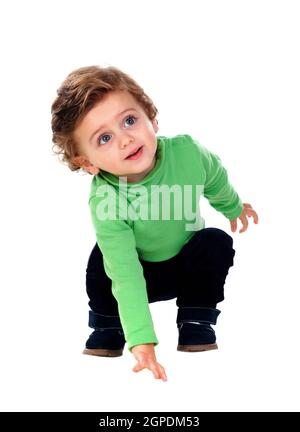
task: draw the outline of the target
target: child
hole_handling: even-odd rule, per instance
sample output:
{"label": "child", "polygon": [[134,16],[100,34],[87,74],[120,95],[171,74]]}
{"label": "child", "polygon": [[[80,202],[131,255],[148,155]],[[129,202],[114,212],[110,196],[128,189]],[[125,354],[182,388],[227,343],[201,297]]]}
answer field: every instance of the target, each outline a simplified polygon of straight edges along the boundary
{"label": "child", "polygon": [[72,171],[81,169],[93,175],[89,200],[89,204],[97,241],[88,260],[86,276],[86,286],[89,299],[89,326],[94,329],[86,343],[85,354],[114,357],[122,355],[125,342],[137,361],[135,373],[147,367],[157,379],[167,380],[165,369],[157,362],[154,347],[158,344],[148,303],[176,298],[179,339],[177,349],[186,353],[217,349],[215,333],[211,325],[216,324],[220,312],[215,306],[224,299],[224,283],[235,254],[232,237],[218,228],[206,228],[200,214],[199,203],[200,195],[204,195],[212,206],[230,220],[231,230],[236,231],[238,217],[243,226],[240,232],[247,231],[249,216],[258,224],[258,216],[249,203],[244,205],[228,180],[227,173],[218,157],[187,135],[171,137],[158,136],[157,110],[152,101],[131,77],[114,67],[91,66],[78,69],[69,74],[58,90],[58,95],[52,106],[52,125],[54,150]]}

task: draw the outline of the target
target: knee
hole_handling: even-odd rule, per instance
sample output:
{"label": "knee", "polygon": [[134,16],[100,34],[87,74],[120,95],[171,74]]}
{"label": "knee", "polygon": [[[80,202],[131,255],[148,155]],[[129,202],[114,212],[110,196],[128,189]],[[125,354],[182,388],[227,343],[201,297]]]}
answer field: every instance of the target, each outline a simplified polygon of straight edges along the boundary
{"label": "knee", "polygon": [[233,244],[233,240],[231,236],[224,231],[220,229],[212,227],[208,228],[205,228],[199,231],[198,233],[201,240],[206,242],[208,246],[209,245],[213,246],[215,245],[229,247],[231,248]]}
{"label": "knee", "polygon": [[233,259],[236,251],[232,248],[233,242],[232,237],[222,230],[217,228],[204,228],[196,233],[188,243],[183,248],[181,252],[185,265],[189,269],[194,266],[195,262],[199,263],[200,262],[204,264],[208,267],[217,268],[217,267],[228,268],[233,265]]}
{"label": "knee", "polygon": [[203,242],[202,243],[203,248],[206,250],[206,255],[211,262],[216,262],[223,265],[227,268],[234,265],[233,259],[235,255],[235,251],[233,248],[233,241],[232,237],[222,230],[217,228],[206,228],[201,231],[201,240],[199,237],[199,243]]}

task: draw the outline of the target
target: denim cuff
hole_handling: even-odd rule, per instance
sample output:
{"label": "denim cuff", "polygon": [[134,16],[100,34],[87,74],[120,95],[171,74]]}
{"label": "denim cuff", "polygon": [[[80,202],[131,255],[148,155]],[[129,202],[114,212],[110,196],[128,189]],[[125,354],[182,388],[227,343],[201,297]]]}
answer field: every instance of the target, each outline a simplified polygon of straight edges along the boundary
{"label": "denim cuff", "polygon": [[221,311],[217,309],[206,307],[179,307],[177,315],[177,321],[176,319],[177,324],[185,322],[190,322],[190,321],[207,323],[212,324],[216,324],[217,318]]}

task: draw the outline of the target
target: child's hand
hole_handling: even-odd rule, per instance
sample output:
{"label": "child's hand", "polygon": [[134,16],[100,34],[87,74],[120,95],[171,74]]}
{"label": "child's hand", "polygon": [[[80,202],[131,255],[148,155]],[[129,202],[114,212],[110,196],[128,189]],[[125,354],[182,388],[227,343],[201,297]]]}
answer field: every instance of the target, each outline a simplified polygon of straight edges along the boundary
{"label": "child's hand", "polygon": [[164,368],[157,362],[154,348],[154,344],[144,344],[142,345],[138,345],[133,347],[131,351],[138,362],[134,368],[132,369],[134,372],[138,372],[146,368],[153,372],[154,378],[158,379],[162,379],[163,381],[167,381],[167,377]]}
{"label": "child's hand", "polygon": [[[238,231],[240,232],[239,233],[245,232],[247,230],[248,226],[248,222],[247,217],[253,217],[254,223],[257,224],[258,222],[258,217],[257,213],[253,210],[251,205],[249,204],[244,203],[243,206],[243,210],[239,217],[238,217],[241,221],[243,225],[242,229]],[[237,218],[235,219],[230,221],[231,229],[232,232],[235,232],[237,228]]]}

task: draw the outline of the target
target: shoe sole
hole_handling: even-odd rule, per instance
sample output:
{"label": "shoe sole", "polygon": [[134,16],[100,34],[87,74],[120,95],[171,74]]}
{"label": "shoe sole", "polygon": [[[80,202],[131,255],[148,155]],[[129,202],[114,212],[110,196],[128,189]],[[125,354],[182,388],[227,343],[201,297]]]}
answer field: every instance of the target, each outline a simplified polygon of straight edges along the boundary
{"label": "shoe sole", "polygon": [[178,345],[177,348],[178,351],[187,352],[200,352],[213,350],[218,349],[218,348],[217,344],[200,344],[196,345]]}
{"label": "shoe sole", "polygon": [[111,350],[113,349],[90,349],[86,348],[82,353],[88,355],[106,357],[117,357],[122,356],[123,352],[123,349]]}

